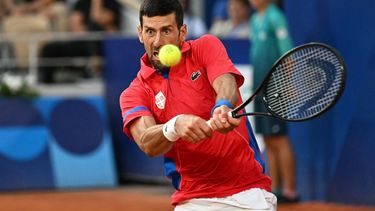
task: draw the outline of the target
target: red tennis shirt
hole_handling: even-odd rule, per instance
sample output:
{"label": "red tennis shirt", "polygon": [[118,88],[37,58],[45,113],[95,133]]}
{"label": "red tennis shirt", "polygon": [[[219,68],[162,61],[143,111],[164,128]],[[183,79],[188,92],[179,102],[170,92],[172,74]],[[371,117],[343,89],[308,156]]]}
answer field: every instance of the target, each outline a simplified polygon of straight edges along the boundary
{"label": "red tennis shirt", "polygon": [[[120,105],[122,110],[124,131],[132,139],[129,128],[133,120],[141,116],[153,116],[158,124],[162,124],[179,114],[193,114],[208,120],[216,99],[216,94],[212,86],[213,81],[222,74],[230,73],[235,75],[239,88],[242,84],[244,79],[229,58],[223,44],[215,37],[211,35],[206,35],[196,40],[184,42],[181,49],[182,53],[182,60],[178,65],[171,67],[168,75],[159,74],[151,65],[146,54],[141,59],[141,68],[137,76],[126,90],[120,95]],[[260,188],[270,191],[271,180],[264,172],[264,164],[250,124],[247,118],[243,118],[240,125],[234,130],[226,134],[214,132],[211,138],[196,145],[182,139],[178,140],[173,146],[171,150],[164,155],[164,164],[166,176],[172,179],[172,183],[177,190],[172,197],[172,204],[177,204],[193,198],[226,197],[250,188]]]}

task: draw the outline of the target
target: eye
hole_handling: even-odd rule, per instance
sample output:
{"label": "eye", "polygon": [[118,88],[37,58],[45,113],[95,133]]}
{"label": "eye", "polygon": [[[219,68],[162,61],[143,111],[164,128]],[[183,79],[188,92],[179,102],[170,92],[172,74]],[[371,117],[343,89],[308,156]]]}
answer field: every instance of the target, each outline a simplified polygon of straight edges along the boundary
{"label": "eye", "polygon": [[150,29],[147,29],[146,31],[146,35],[149,36],[153,36],[154,34],[154,30]]}
{"label": "eye", "polygon": [[166,29],[162,32],[166,35],[167,35],[171,34],[172,30],[168,29]]}

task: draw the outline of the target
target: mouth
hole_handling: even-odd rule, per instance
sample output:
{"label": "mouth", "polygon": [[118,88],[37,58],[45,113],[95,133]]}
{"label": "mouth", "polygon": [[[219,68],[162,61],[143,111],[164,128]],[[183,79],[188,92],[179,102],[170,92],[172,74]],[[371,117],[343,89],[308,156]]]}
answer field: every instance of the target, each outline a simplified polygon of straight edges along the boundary
{"label": "mouth", "polygon": [[159,51],[158,50],[154,50],[152,56],[153,54],[153,58],[157,61],[161,61],[159,59]]}

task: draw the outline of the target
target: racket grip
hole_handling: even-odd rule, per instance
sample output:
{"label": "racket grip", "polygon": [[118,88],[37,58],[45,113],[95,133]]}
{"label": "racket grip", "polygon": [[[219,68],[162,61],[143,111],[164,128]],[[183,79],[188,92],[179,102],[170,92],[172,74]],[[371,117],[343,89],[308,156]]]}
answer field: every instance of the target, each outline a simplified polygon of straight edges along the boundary
{"label": "racket grip", "polygon": [[[206,122],[211,129],[212,129],[211,126],[211,120],[212,119],[206,121]],[[227,114],[228,116],[233,117],[233,115],[232,111],[229,111]]]}

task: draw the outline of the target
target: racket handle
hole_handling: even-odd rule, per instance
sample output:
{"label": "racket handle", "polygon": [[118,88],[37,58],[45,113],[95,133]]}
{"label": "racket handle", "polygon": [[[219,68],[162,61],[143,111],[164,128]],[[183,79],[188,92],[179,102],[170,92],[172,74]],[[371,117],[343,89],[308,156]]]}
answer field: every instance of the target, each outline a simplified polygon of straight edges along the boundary
{"label": "racket handle", "polygon": [[[210,122],[211,124],[211,118],[210,120],[207,120],[206,122],[211,129],[212,129],[211,126]],[[227,114],[228,116],[233,117],[233,115],[232,111],[229,111]]]}

